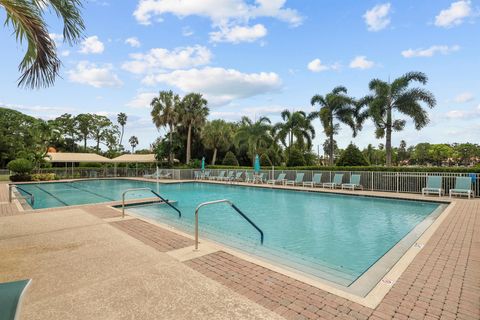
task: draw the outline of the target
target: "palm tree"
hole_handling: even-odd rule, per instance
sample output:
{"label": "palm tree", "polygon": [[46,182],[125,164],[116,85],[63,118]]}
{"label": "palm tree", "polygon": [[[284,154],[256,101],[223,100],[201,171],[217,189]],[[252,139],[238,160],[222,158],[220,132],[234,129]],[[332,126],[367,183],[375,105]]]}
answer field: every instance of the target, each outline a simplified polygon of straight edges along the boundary
{"label": "palm tree", "polygon": [[122,148],[123,147],[122,143],[124,134],[124,128],[126,124],[128,118],[126,114],[122,112],[117,115],[117,121],[118,123],[121,127],[121,132],[119,144]]}
{"label": "palm tree", "polygon": [[244,146],[247,148],[247,153],[251,160],[253,165],[255,155],[261,153],[267,149],[274,141],[270,133],[271,131],[270,119],[266,117],[260,117],[255,123],[247,117],[242,117],[239,127],[234,137],[234,141],[237,148]]}
{"label": "palm tree", "polygon": [[0,0],[0,5],[6,12],[6,19],[5,24],[12,26],[17,41],[21,43],[26,40],[28,45],[25,55],[20,63],[19,68],[21,75],[18,81],[19,87],[32,88],[37,88],[50,86],[54,83],[55,79],[58,74],[61,63],[57,55],[55,41],[50,37],[44,15],[47,10],[52,9],[58,17],[64,21],[63,36],[64,40],[71,45],[77,43],[82,38],[82,34],[85,28],[83,20],[80,13],[81,4],[81,0],[63,0],[65,1],[53,0],[32,1],[26,0]]}
{"label": "palm tree", "polygon": [[132,148],[132,155],[134,152],[135,148],[138,144],[139,142],[137,137],[136,136],[132,136],[129,138],[129,142]]}
{"label": "palm tree", "polygon": [[[281,114],[284,123],[277,123],[273,128],[273,133],[282,143],[286,147],[288,147],[288,151],[290,155],[290,149],[293,145],[295,139],[298,146],[302,149],[305,147],[309,150],[311,149],[312,140],[315,136],[315,130],[311,123],[311,120],[304,111],[297,111],[292,113],[288,110],[284,110]],[[288,138],[288,144],[286,143]]]}
{"label": "palm tree", "polygon": [[224,150],[228,148],[231,144],[232,132],[231,127],[228,123],[223,120],[214,120],[207,123],[203,128],[201,136],[204,144],[207,149],[213,149],[214,153],[212,159],[211,164],[215,165],[218,150]]}
{"label": "palm tree", "polygon": [[435,98],[431,92],[420,88],[409,88],[410,82],[418,82],[425,86],[429,78],[423,73],[419,72],[409,72],[391,82],[387,82],[377,79],[373,79],[369,84],[369,88],[373,94],[364,98],[364,104],[368,105],[368,115],[372,118],[376,128],[376,134],[377,138],[381,138],[385,137],[386,161],[386,166],[391,166],[392,162],[392,147],[391,143],[392,131],[400,131],[404,129],[406,122],[404,119],[393,119],[393,113],[394,111],[410,117],[413,121],[416,129],[419,130],[428,124],[429,120],[426,110],[422,107],[421,103],[426,104],[429,108],[433,108],[436,104]]}
{"label": "palm tree", "polygon": [[172,164],[174,159],[173,148],[172,149],[173,137],[173,133],[175,128],[178,123],[179,117],[178,111],[180,102],[179,96],[171,91],[160,91],[158,97],[153,98],[151,102],[152,109],[151,114],[153,122],[158,130],[162,127],[168,127],[169,131],[169,163]]}
{"label": "palm tree", "polygon": [[355,118],[356,114],[355,100],[347,95],[347,89],[341,86],[336,87],[329,93],[324,96],[318,95],[313,96],[311,100],[311,106],[317,104],[321,107],[319,111],[312,112],[309,116],[310,119],[319,118],[324,129],[324,132],[330,141],[329,160],[330,165],[334,165],[334,135],[337,134],[340,128],[340,124],[335,122],[335,120],[347,125],[353,130],[353,136],[355,137],[357,133],[357,126]]}
{"label": "palm tree", "polygon": [[181,123],[187,130],[186,158],[186,163],[189,164],[191,157],[191,143],[192,129],[201,127],[206,121],[206,119],[209,113],[209,109],[207,106],[207,100],[203,98],[202,94],[196,93],[190,93],[184,97],[179,105],[178,109],[179,117]]}

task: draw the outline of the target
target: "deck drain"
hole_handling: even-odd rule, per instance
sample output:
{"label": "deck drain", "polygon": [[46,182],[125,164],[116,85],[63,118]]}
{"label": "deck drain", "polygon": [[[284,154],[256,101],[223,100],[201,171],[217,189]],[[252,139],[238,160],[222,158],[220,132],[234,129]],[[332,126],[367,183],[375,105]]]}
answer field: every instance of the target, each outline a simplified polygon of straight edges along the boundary
{"label": "deck drain", "polygon": [[415,243],[414,246],[416,248],[420,248],[421,250],[424,246],[424,244],[419,243]]}

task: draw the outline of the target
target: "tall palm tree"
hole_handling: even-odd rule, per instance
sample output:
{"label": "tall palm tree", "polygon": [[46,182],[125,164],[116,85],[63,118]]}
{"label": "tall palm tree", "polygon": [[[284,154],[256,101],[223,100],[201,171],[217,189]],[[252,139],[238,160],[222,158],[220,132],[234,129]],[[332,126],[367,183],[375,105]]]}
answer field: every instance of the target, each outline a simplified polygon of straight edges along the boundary
{"label": "tall palm tree", "polygon": [[377,138],[381,138],[385,137],[386,165],[391,167],[392,161],[392,145],[391,139],[393,131],[400,131],[404,129],[406,122],[404,119],[393,119],[393,113],[397,112],[409,117],[413,120],[416,129],[419,130],[428,124],[429,120],[426,110],[422,107],[422,103],[432,109],[436,104],[436,100],[431,92],[420,88],[410,88],[409,85],[413,82],[418,82],[424,86],[428,81],[428,77],[423,73],[419,72],[409,72],[391,82],[387,82],[377,79],[373,79],[369,84],[369,88],[373,93],[363,99],[365,104],[368,105],[368,114],[372,119],[376,127],[376,134]]}
{"label": "tall palm tree", "polygon": [[48,87],[53,84],[58,73],[61,63],[57,55],[56,46],[54,41],[49,34],[44,15],[47,10],[52,9],[58,17],[62,19],[64,24],[63,33],[63,39],[71,45],[76,43],[82,38],[82,34],[85,28],[84,24],[80,11],[82,4],[81,0],[0,0],[0,8],[4,9],[6,13],[6,18],[5,25],[9,25],[13,28],[15,35],[17,41],[21,43],[26,40],[28,45],[26,52],[19,66],[20,75],[18,82],[19,87],[32,88]]}
{"label": "tall palm tree", "polygon": [[124,129],[128,118],[126,114],[122,112],[117,115],[117,121],[118,123],[121,127],[121,132],[119,144],[123,147],[122,143],[124,134]]}
{"label": "tall palm tree", "polygon": [[[290,154],[290,149],[293,145],[295,139],[298,146],[303,149],[305,146],[307,150],[311,150],[312,141],[315,137],[315,130],[311,123],[311,120],[304,111],[297,111],[292,113],[288,110],[285,110],[280,114],[284,122],[275,124],[273,128],[273,132],[286,148],[287,146]],[[288,144],[286,143],[288,138]]]}
{"label": "tall palm tree", "polygon": [[171,165],[173,163],[174,157],[172,145],[173,141],[173,133],[176,126],[179,120],[179,116],[178,112],[180,101],[180,97],[176,94],[171,91],[160,91],[158,97],[153,98],[151,102],[152,109],[151,114],[153,122],[158,130],[162,127],[168,127],[169,131],[169,161]]}
{"label": "tall palm tree", "polygon": [[209,113],[209,109],[207,106],[207,100],[203,98],[202,94],[196,93],[190,93],[183,98],[180,104],[178,109],[179,117],[181,123],[187,130],[186,158],[187,165],[191,159],[191,143],[192,129],[201,127],[206,121],[206,119]]}
{"label": "tall palm tree", "polygon": [[212,159],[211,164],[215,165],[218,150],[224,150],[231,146],[232,132],[232,127],[223,120],[218,119],[208,122],[204,127],[201,134],[202,139],[204,144],[207,149],[213,149],[214,153]]}
{"label": "tall palm tree", "polygon": [[[329,164],[333,166],[334,160],[334,137],[338,132],[340,128],[340,124],[341,123],[348,125],[353,131],[353,136],[355,137],[357,133],[357,126],[355,118],[356,114],[355,100],[347,95],[347,89],[342,86],[338,86],[324,96],[320,95],[314,95],[311,100],[311,106],[317,104],[321,107],[319,111],[312,112],[309,116],[310,119],[319,118],[324,129],[324,132],[330,141],[329,160]],[[340,123],[334,123],[336,119]]]}
{"label": "tall palm tree", "polygon": [[130,144],[132,149],[132,153],[134,153],[134,151],[139,142],[137,137],[136,136],[132,136],[129,138],[129,142]]}
{"label": "tall palm tree", "polygon": [[270,133],[271,131],[271,122],[269,118],[265,117],[260,117],[257,121],[253,122],[252,120],[247,117],[242,117],[239,127],[234,137],[234,141],[237,148],[245,145],[247,149],[247,153],[253,164],[256,154],[261,153],[267,149],[274,141]]}

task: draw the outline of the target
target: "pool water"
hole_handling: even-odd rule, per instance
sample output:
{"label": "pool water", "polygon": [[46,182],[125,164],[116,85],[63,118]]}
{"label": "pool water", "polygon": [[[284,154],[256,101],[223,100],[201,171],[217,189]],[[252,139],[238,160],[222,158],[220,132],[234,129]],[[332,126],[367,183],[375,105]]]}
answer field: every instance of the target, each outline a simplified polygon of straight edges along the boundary
{"label": "pool water", "polygon": [[[249,217],[265,234],[264,244],[260,245],[260,234],[227,204],[218,204],[201,208],[199,215],[200,237],[206,237],[240,249],[326,279],[343,286],[349,286],[416,226],[427,218],[439,207],[439,203],[309,192],[302,192],[276,189],[202,183],[159,184],[151,182],[120,180],[95,180],[60,183],[25,184],[20,187],[36,195],[34,208],[42,208],[120,200],[123,191],[130,188],[149,187],[168,199],[178,201],[175,205],[182,213],[182,218],[171,208],[164,204],[128,207],[129,212],[175,226],[193,235],[195,207],[202,202],[228,198]],[[131,193],[127,198],[152,197],[148,192]]]}

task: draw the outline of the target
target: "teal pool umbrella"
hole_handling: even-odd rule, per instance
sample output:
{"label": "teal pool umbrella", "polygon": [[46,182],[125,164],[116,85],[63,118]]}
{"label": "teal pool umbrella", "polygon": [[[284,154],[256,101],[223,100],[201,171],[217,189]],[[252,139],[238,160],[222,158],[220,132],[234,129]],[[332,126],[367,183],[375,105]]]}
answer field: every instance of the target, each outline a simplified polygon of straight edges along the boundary
{"label": "teal pool umbrella", "polygon": [[259,173],[261,168],[260,167],[260,162],[258,154],[255,156],[254,169],[255,173]]}
{"label": "teal pool umbrella", "polygon": [[201,168],[202,173],[204,170],[205,172],[205,157],[202,157]]}

